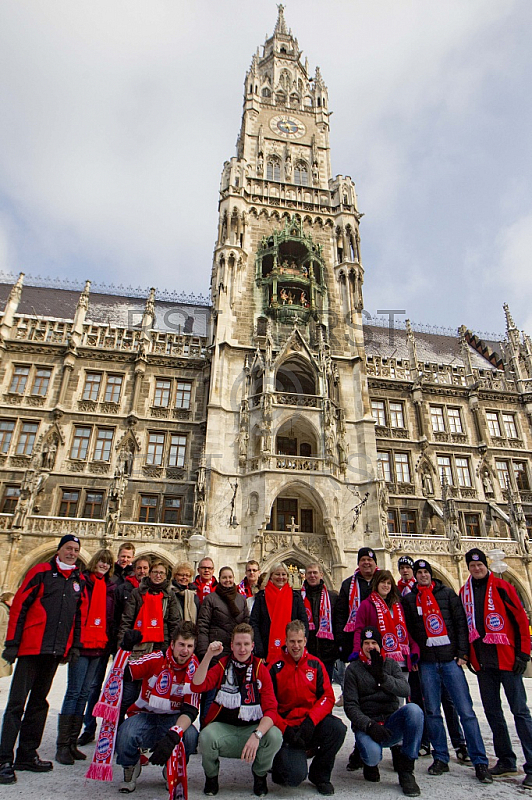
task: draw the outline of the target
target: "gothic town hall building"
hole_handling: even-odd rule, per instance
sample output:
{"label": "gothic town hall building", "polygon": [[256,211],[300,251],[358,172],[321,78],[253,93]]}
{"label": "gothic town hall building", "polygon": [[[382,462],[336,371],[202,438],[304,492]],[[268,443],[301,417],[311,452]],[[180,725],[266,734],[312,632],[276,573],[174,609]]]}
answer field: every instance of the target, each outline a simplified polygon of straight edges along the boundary
{"label": "gothic town hall building", "polygon": [[116,550],[121,542],[133,541],[138,552],[161,557],[169,564],[210,555],[218,567],[229,563],[240,576],[248,558],[256,558],[263,568],[285,561],[297,586],[305,565],[318,559],[331,586],[353,571],[359,546],[374,546],[381,566],[391,566],[402,552],[429,558],[441,580],[457,589],[465,579],[464,552],[472,546],[504,551],[505,577],[516,586],[528,612],[532,606],[530,531],[532,527],[532,340],[518,331],[507,306],[505,342],[486,341],[464,326],[453,336],[417,332],[409,325],[392,330],[366,324],[363,315],[363,275],[355,185],[350,177],[330,174],[328,90],[318,68],[312,77],[280,8],[274,33],[253,58],[245,79],[243,114],[235,154],[223,166],[209,301],[152,292],[143,298],[91,291],[89,280],[78,292],[19,277],[0,284],[3,313],[0,326],[0,585],[14,590],[28,567],[51,556],[59,536],[69,531],[81,537],[83,562],[104,544]]}

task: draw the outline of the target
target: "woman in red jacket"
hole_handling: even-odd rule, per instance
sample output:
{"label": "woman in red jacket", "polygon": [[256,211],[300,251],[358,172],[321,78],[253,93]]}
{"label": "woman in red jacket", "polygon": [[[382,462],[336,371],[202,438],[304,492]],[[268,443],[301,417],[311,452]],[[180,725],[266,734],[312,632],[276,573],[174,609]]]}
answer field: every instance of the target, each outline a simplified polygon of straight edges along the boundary
{"label": "woman in red jacket", "polygon": [[113,624],[114,600],[115,585],[110,580],[113,572],[114,558],[110,550],[101,549],[92,557],[83,576],[85,580],[82,614],[81,649],[74,648],[70,651],[68,671],[68,683],[58,723],[57,751],[55,758],[58,763],[65,765],[73,765],[76,760],[86,759],[86,755],[77,749],[76,744],[83,722],[83,716],[90,689],[101,658],[107,651],[107,647]]}

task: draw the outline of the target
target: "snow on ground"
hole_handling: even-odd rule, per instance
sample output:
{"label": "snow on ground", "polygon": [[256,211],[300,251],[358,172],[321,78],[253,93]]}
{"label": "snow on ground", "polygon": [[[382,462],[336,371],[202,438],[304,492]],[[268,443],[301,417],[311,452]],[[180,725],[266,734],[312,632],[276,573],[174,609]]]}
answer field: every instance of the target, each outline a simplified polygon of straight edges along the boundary
{"label": "snow on ground", "polygon": [[[3,800],[12,800],[16,798],[50,800],[68,800],[89,797],[93,800],[108,800],[119,796],[118,789],[123,770],[115,764],[113,783],[86,781],[84,776],[89,764],[88,760],[69,767],[54,763],[53,772],[42,774],[19,772],[17,784],[1,787],[0,795]],[[420,786],[422,797],[461,800],[467,795],[468,800],[509,800],[518,796],[532,796],[532,792],[520,786],[523,776],[496,779],[492,785],[484,786],[477,781],[472,767],[458,764],[451,749],[450,773],[439,777],[428,776],[427,769],[432,762],[431,758],[419,759],[416,766],[416,778]],[[346,771],[346,764],[353,745],[353,735],[349,730],[344,745],[337,758],[332,778],[338,800],[350,800],[355,793],[371,794],[376,800],[392,800],[403,796],[391,766],[390,752],[386,750],[381,767],[381,783],[371,784],[364,782],[361,771],[351,773]],[[236,760],[221,759],[219,800],[248,800],[252,796],[251,767]],[[50,710],[43,740],[39,753],[41,758],[54,760],[57,719],[66,686],[66,666],[60,666],[49,697]],[[168,797],[159,767],[149,765],[141,774],[131,800],[164,800]],[[296,789],[276,786],[269,780],[270,797],[281,800],[315,798],[319,796],[314,786],[306,781]],[[475,677],[466,672],[479,719],[491,767],[495,762],[491,734],[483,713]],[[203,797],[204,776],[199,755],[193,755],[188,766],[190,800]],[[523,755],[507,703],[505,709],[519,765],[523,762]],[[8,698],[10,678],[1,678],[0,683],[0,710],[2,714]],[[532,679],[525,679],[529,698],[532,694]],[[91,759],[94,744],[83,748]],[[341,708],[334,711],[348,724]]]}

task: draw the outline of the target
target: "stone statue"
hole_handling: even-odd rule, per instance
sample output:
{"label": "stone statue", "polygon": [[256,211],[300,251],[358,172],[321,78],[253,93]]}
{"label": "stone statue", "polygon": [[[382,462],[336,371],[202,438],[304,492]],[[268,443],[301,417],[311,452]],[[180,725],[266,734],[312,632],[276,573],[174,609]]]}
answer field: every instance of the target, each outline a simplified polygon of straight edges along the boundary
{"label": "stone statue", "polygon": [[22,488],[14,513],[11,528],[14,529],[20,529],[24,527],[27,518],[31,510],[32,500],[30,490]]}
{"label": "stone statue", "polygon": [[484,492],[486,496],[494,494],[493,484],[488,471],[483,472],[482,481]]}
{"label": "stone statue", "polygon": [[424,470],[421,477],[422,481],[423,494],[426,496],[430,496],[434,495],[434,486],[432,477],[428,470]]}

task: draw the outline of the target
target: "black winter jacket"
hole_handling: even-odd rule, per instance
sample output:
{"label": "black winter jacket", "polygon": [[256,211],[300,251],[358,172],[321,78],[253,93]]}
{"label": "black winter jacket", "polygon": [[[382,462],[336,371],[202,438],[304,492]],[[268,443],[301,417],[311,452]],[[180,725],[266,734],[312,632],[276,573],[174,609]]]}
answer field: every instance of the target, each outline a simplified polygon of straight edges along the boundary
{"label": "black winter jacket", "polygon": [[220,641],[224,648],[219,657],[211,661],[211,665],[221,657],[231,653],[231,637],[233,629],[237,624],[249,622],[249,612],[246,599],[237,591],[234,601],[240,611],[237,617],[233,617],[228,606],[215,590],[206,597],[200,607],[197,620],[198,636],[196,654],[201,661],[207,650],[210,642]]}
{"label": "black winter jacket", "polygon": [[385,722],[399,707],[399,697],[409,697],[410,688],[407,678],[396,661],[386,658],[383,665],[384,673],[384,680],[378,685],[365,663],[359,660],[350,663],[346,669],[343,694],[344,700],[344,710],[351,723],[353,731],[359,730],[365,732],[370,722]]}
{"label": "black winter jacket", "polygon": [[177,601],[174,592],[169,589],[169,583],[168,579],[163,584],[154,585],[149,578],[145,578],[139,587],[133,590],[126,604],[118,633],[118,645],[122,641],[125,631],[133,628],[144,601],[144,597],[148,591],[154,594],[162,591],[163,600],[164,642],[142,642],[133,649],[133,656],[139,656],[159,649],[166,650],[170,643],[171,635],[179,620]]}
{"label": "black winter jacket", "polygon": [[[317,637],[319,626],[319,615],[321,595],[324,584],[322,580],[319,585],[315,587],[310,587],[305,583],[305,590],[312,609],[312,617],[315,629],[309,631],[307,639],[307,649],[309,653],[316,656],[325,663],[335,662],[338,652],[336,641]],[[328,590],[330,600],[332,617],[334,618],[334,612],[339,593],[333,590]]]}
{"label": "black winter jacket", "polygon": [[467,660],[469,651],[469,641],[466,617],[460,598],[452,589],[444,585],[440,580],[436,579],[433,593],[435,599],[439,606],[451,644],[432,647],[426,647],[427,637],[422,615],[418,614],[417,603],[418,591],[417,584],[409,594],[402,598],[405,615],[405,619],[410,636],[416,641],[420,648],[420,661],[434,663],[448,662],[457,657]]}

